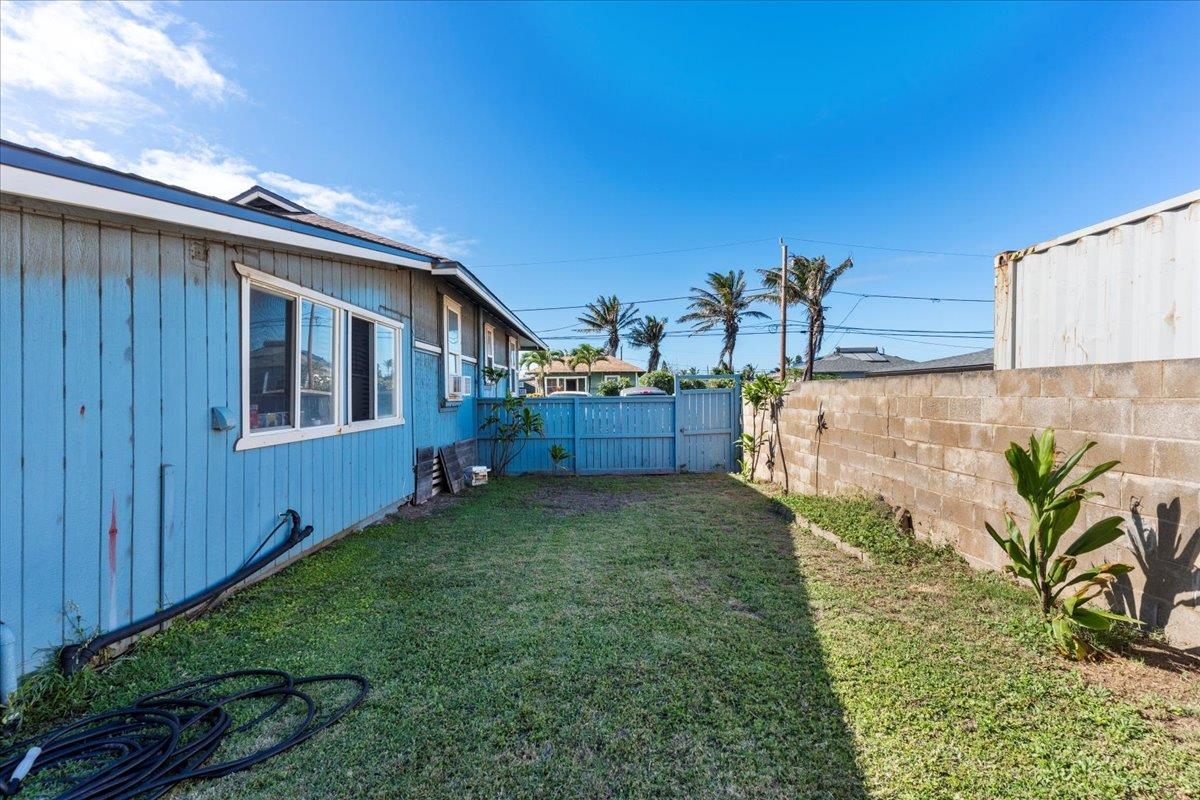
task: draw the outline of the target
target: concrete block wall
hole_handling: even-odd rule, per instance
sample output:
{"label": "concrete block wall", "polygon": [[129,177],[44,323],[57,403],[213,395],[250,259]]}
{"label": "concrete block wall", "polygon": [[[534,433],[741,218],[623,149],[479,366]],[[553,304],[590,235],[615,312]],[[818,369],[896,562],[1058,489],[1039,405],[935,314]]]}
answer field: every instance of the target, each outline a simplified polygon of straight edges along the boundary
{"label": "concrete block wall", "polygon": [[[830,494],[861,490],[882,495],[889,504],[909,509],[917,534],[937,543],[950,543],[975,567],[999,570],[1006,559],[984,530],[985,521],[999,528],[1007,510],[1026,526],[1025,504],[1014,490],[1003,452],[1013,440],[1026,445],[1032,433],[1053,426],[1061,450],[1068,453],[1089,439],[1099,443],[1082,462],[1084,467],[1115,458],[1123,462],[1093,485],[1105,494],[1084,504],[1075,532],[1108,515],[1123,515],[1127,537],[1085,558],[1084,563],[1118,560],[1137,566],[1109,600],[1150,624],[1165,627],[1172,642],[1183,647],[1200,646],[1200,358],[1178,360],[964,373],[950,373],[794,383],[779,416],[791,491]],[[783,484],[783,465],[777,457],[773,474],[760,460],[757,478]],[[827,429],[817,437],[817,414],[823,413]]]}

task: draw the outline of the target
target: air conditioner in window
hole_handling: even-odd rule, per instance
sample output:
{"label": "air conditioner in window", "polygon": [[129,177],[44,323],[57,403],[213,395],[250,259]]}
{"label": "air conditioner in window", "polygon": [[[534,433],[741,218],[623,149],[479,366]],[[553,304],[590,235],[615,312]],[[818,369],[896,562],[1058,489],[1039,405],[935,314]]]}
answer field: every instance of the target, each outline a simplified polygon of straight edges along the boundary
{"label": "air conditioner in window", "polygon": [[448,379],[448,394],[453,397],[466,397],[471,395],[472,381],[468,376],[460,375],[450,375]]}

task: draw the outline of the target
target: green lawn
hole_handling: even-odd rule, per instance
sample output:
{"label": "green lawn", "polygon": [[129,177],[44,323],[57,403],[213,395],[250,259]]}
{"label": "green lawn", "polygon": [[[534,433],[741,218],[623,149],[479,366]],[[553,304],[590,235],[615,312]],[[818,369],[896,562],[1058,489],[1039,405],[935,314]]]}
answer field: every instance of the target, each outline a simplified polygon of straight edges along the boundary
{"label": "green lawn", "polygon": [[726,475],[629,479],[507,479],[475,491],[434,515],[369,529],[300,562],[209,615],[152,638],[102,676],[97,709],[189,676],[248,666],[273,666],[299,673],[359,670],[375,687],[366,703],[338,726],[265,765],[193,791],[196,796],[240,798],[469,797],[1174,798],[1200,796],[1200,703],[1113,698],[1046,654],[1031,625],[1025,593],[1000,579],[972,572],[949,557],[911,558],[869,567],[792,526],[786,508]]}

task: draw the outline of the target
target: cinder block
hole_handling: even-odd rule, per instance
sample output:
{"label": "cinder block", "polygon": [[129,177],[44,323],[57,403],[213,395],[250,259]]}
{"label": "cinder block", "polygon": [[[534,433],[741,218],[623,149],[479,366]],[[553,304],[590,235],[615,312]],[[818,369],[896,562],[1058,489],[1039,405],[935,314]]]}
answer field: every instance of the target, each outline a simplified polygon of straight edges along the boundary
{"label": "cinder block", "polygon": [[961,376],[957,373],[936,373],[931,376],[931,393],[933,396],[948,397],[956,397],[962,395],[962,385]]}
{"label": "cinder block", "polygon": [[994,424],[1013,425],[1022,424],[1024,418],[1023,405],[1023,398],[1016,396],[1010,397],[995,397],[981,399],[981,421]]}
{"label": "cinder block", "polygon": [[943,462],[945,470],[974,476],[978,458],[976,451],[967,448],[955,447],[947,447],[943,452]]}
{"label": "cinder block", "polygon": [[936,420],[930,421],[930,440],[934,443],[944,446],[958,446],[959,442],[958,429],[958,423]]}
{"label": "cinder block", "polygon": [[907,394],[916,397],[928,397],[931,393],[931,380],[929,375],[915,375],[911,376],[907,376]]}
{"label": "cinder block", "polygon": [[1195,484],[1200,482],[1200,441],[1181,441],[1164,439],[1154,442],[1154,472],[1156,477],[1180,480]]}
{"label": "cinder block", "polygon": [[1050,397],[1085,398],[1093,396],[1093,366],[1080,366],[1058,367],[1041,369],[1040,395]]}
{"label": "cinder block", "polygon": [[921,399],[921,416],[927,419],[934,420],[944,420],[948,418],[949,403],[947,397],[926,397]]}
{"label": "cinder block", "polygon": [[995,372],[997,397],[1026,397],[1039,395],[1041,391],[1041,370],[1035,369],[1021,369],[1019,370],[1000,370]]}
{"label": "cinder block", "polygon": [[959,430],[960,446],[967,447],[983,452],[991,452],[995,447],[994,426],[987,424],[968,424]]}
{"label": "cinder block", "polygon": [[1041,428],[1051,427],[1056,428],[1065,428],[1071,424],[1071,402],[1068,398],[1056,397],[1030,397],[1024,399],[1022,406],[1023,418],[1022,423]]}
{"label": "cinder block", "polygon": [[939,469],[943,468],[943,448],[938,445],[918,442],[917,447],[917,462],[922,465],[931,467],[935,467]]}
{"label": "cinder block", "polygon": [[1133,433],[1137,435],[1183,439],[1200,440],[1200,399],[1181,399],[1177,400],[1133,400]]}
{"label": "cinder block", "polygon": [[972,422],[978,422],[981,418],[982,400],[977,397],[953,397],[948,399],[948,418],[955,421]]}
{"label": "cinder block", "polygon": [[1094,367],[1093,384],[1096,397],[1156,397],[1161,395],[1163,366],[1161,361],[1144,361],[1113,364],[1101,364]]}
{"label": "cinder block", "polygon": [[967,396],[984,398],[995,397],[997,393],[995,372],[989,371],[970,372],[961,374],[962,390],[962,395]]}
{"label": "cinder block", "polygon": [[1071,427],[1077,430],[1126,434],[1131,433],[1132,401],[1121,399],[1095,399],[1080,395],[1081,399],[1071,400]]}
{"label": "cinder block", "polygon": [[1200,396],[1200,358],[1171,360],[1162,362],[1162,388],[1164,396],[1177,398],[1186,397],[1196,398]]}

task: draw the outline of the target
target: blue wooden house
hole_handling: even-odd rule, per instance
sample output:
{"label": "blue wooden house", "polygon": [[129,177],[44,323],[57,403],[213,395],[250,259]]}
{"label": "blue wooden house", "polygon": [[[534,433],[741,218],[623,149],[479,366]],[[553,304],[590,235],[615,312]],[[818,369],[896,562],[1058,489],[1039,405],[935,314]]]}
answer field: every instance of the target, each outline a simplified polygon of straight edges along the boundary
{"label": "blue wooden house", "polygon": [[479,427],[476,396],[504,396],[509,379],[483,380],[484,366],[506,367],[515,380],[520,350],[545,344],[462,264],[323,217],[259,186],[225,201],[16,145],[0,142],[0,619],[15,637],[19,673],[32,669],[61,643],[121,627],[215,584],[237,570],[290,507],[315,527],[303,550],[380,518],[414,496],[416,450],[473,439]]}

